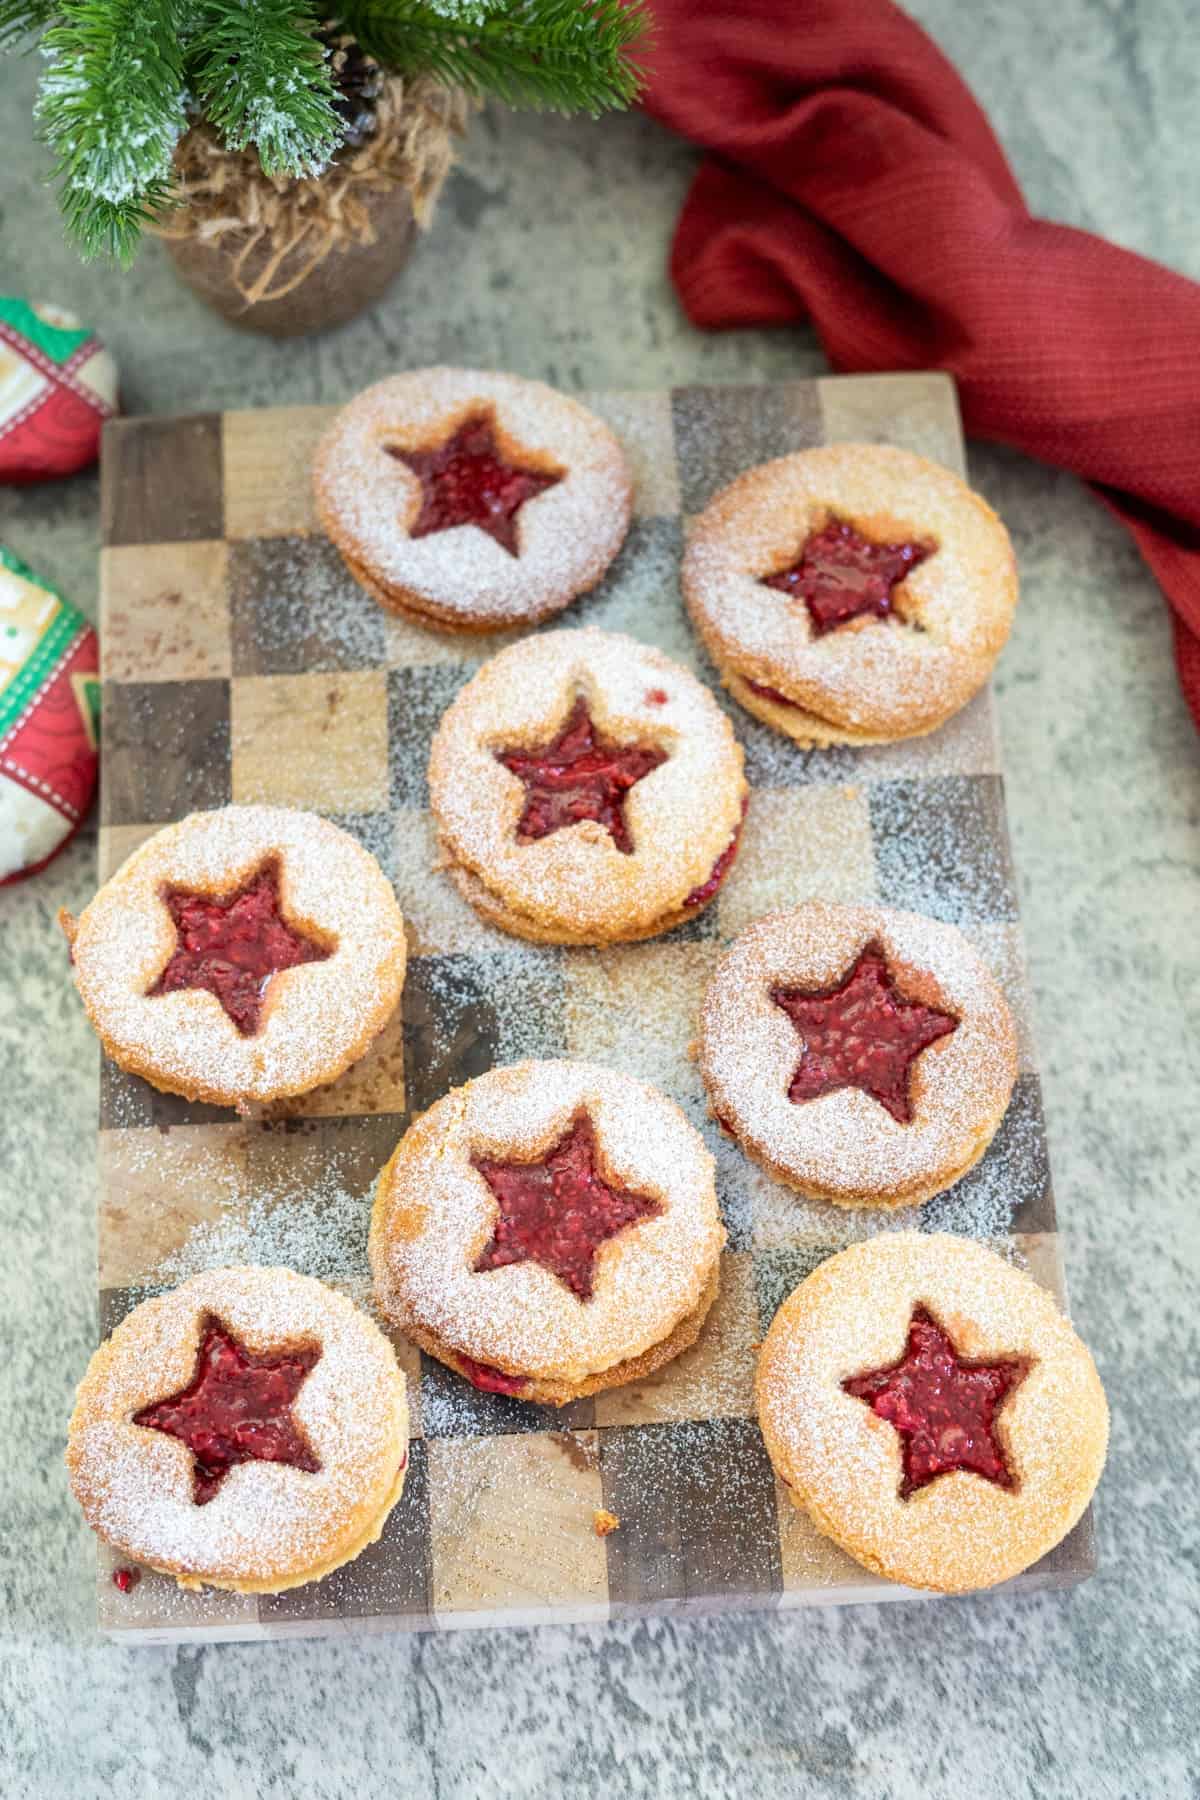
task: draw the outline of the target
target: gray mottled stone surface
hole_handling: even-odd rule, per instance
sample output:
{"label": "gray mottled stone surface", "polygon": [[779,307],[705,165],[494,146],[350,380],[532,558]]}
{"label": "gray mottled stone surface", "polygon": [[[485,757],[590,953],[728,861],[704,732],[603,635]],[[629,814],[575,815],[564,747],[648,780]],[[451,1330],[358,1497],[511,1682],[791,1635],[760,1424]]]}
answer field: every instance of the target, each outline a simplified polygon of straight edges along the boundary
{"label": "gray mottled stone surface", "polygon": [[[1024,574],[1024,605],[999,677],[1010,795],[1076,1319],[1095,1351],[1115,1411],[1111,1461],[1099,1501],[1102,1573],[1068,1594],[544,1632],[126,1652],[96,1643],[90,1628],[91,1547],[69,1501],[59,1455],[71,1391],[94,1340],[92,1180],[97,1049],[67,988],[54,909],[85,902],[94,876],[89,834],[39,882],[0,893],[1,1255],[0,1260],[0,1521],[0,1787],[17,1795],[494,1795],[1081,1796],[1187,1796],[1200,1788],[1197,1742],[1197,1097],[1200,1086],[1200,747],[1175,688],[1164,607],[1129,542],[1077,482],[979,446],[972,473],[1014,530]],[[663,275],[667,231],[693,166],[692,154],[638,118],[594,125],[488,116],[479,123],[429,239],[385,306],[327,341],[279,346],[228,331],[176,286],[157,246],[128,278],[79,266],[61,242],[26,119],[35,66],[0,64],[0,289],[54,297],[98,322],[122,358],[128,407],[159,411],[341,398],[391,368],[440,358],[510,367],[573,386],[755,378],[819,370],[820,352],[805,331],[699,337],[680,318]],[[1186,0],[1064,0],[1048,14],[1031,0],[921,0],[916,8],[989,106],[1034,205],[1200,275],[1191,12]],[[96,490],[88,478],[23,495],[0,491],[0,533],[90,610],[95,604]]]}

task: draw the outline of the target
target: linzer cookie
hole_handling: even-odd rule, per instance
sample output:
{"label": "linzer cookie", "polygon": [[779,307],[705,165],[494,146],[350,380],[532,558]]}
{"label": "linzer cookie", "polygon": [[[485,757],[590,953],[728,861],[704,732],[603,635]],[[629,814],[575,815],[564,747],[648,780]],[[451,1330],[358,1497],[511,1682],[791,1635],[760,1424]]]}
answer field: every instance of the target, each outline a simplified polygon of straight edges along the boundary
{"label": "linzer cookie", "polygon": [[952,1185],[981,1157],[1005,1114],[1017,1072],[1017,1043],[1011,1015],[996,981],[965,937],[949,924],[894,910],[814,901],[758,920],[738,937],[717,966],[703,1002],[699,1043],[700,1066],[713,1115],[750,1155],[807,1197],[851,1207],[916,1205]]}
{"label": "linzer cookie", "polygon": [[759,1419],[769,1455],[793,1502],[848,1553],[877,1574],[912,1587],[957,1593],[986,1587],[1019,1574],[1055,1546],[1079,1520],[1096,1488],[1104,1463],[1108,1429],[1107,1403],[1091,1356],[1047,1292],[988,1248],[970,1240],[939,1234],[893,1233],[859,1243],[826,1261],[785,1300],[767,1334],[756,1375]]}
{"label": "linzer cookie", "polygon": [[176,1578],[181,1587],[211,1586],[243,1592],[276,1593],[323,1577],[377,1540],[404,1487],[409,1443],[405,1381],[385,1336],[351,1301],[316,1280],[279,1268],[239,1267],[209,1271],[136,1308],[95,1353],[77,1393],[66,1454],[72,1488],[90,1526],[122,1554]]}
{"label": "linzer cookie", "polygon": [[688,610],[729,690],[747,710],[803,745],[880,743],[929,733],[959,711],[985,683],[1010,630],[1018,593],[1015,561],[1007,531],[988,505],[953,473],[915,454],[884,445],[844,443],[792,454],[748,470],[715,497],[696,522],[683,559],[682,584]]}
{"label": "linzer cookie", "polygon": [[154,835],[131,855],[78,918],[59,915],[69,941],[79,995],[107,1053],[117,1064],[165,1091],[242,1109],[332,1082],[366,1052],[399,1003],[405,968],[404,925],[390,886],[373,857],[345,832],[313,814],[279,808],[235,806],[192,815]]}
{"label": "linzer cookie", "polygon": [[713,1158],[680,1109],[654,1088],[616,1071],[583,1062],[528,1062],[491,1071],[441,1099],[410,1128],[380,1177],[370,1233],[370,1254],[379,1308],[418,1344],[481,1389],[557,1405],[644,1377],[693,1344],[717,1293],[723,1233],[715,1194]]}
{"label": "linzer cookie", "polygon": [[714,898],[734,862],[747,794],[741,750],[723,713],[700,682],[657,650],[623,636],[587,629],[547,633],[523,640],[490,660],[464,688],[439,724],[430,755],[430,793],[446,867],[459,889],[484,918],[517,936],[548,943],[597,944],[651,937],[695,916]]}
{"label": "linzer cookie", "polygon": [[381,604],[427,625],[470,631],[490,631],[541,620],[597,584],[625,539],[631,513],[632,481],[623,450],[608,426],[579,403],[546,385],[511,375],[434,367],[391,377],[364,391],[340,413],[317,451],[313,472],[319,519],[357,579]]}

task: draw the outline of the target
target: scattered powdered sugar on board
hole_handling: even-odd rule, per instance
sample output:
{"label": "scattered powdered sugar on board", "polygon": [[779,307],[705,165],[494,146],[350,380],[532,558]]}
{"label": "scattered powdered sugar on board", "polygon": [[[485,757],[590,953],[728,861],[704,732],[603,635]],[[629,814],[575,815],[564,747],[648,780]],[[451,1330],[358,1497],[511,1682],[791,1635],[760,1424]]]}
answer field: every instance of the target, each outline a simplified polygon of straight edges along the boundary
{"label": "scattered powdered sugar on board", "polygon": [[216,1220],[196,1224],[183,1244],[158,1264],[159,1287],[169,1288],[206,1269],[244,1264],[285,1267],[340,1288],[361,1304],[369,1297],[370,1279],[366,1258],[366,1242],[371,1198],[331,1186],[289,1194],[256,1192],[247,1204]]}

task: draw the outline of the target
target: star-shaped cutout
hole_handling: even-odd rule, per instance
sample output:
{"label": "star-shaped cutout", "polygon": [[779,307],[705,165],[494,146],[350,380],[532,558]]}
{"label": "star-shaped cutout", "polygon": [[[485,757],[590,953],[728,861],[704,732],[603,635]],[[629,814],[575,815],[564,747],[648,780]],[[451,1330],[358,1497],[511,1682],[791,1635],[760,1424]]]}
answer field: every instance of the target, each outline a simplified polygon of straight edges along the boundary
{"label": "star-shaped cutout", "polygon": [[194,1377],[186,1388],[137,1412],[133,1424],[162,1432],[183,1441],[193,1453],[193,1499],[198,1506],[213,1500],[230,1468],[254,1460],[286,1463],[307,1472],[319,1472],[321,1465],[291,1413],[302,1384],[322,1355],[319,1346],[289,1348],[274,1355],[251,1353],[218,1319],[208,1317],[204,1324]]}
{"label": "star-shaped cutout", "polygon": [[176,928],[177,945],[159,979],[148,991],[150,997],[191,988],[203,988],[214,994],[242,1036],[256,1032],[270,979],[276,972],[330,957],[332,949],[304,935],[283,917],[280,906],[278,865],[268,861],[236,895],[221,899],[178,888],[167,888],[162,896]]}
{"label": "star-shaped cutout", "polygon": [[996,1420],[1004,1401],[1026,1375],[1028,1364],[1016,1358],[991,1364],[972,1362],[960,1358],[951,1339],[924,1307],[913,1312],[904,1357],[891,1367],[842,1381],[843,1391],[869,1404],[876,1415],[892,1424],[902,1437],[903,1471],[900,1494],[903,1500],[942,1474],[958,1469],[968,1470],[1008,1489],[1014,1481],[996,1432]]}
{"label": "star-shaped cutout", "polygon": [[867,539],[848,523],[831,518],[823,528],[807,538],[796,563],[765,578],[762,584],[805,601],[815,636],[821,636],[864,614],[885,619],[892,613],[894,588],[935,551],[936,545],[928,540],[888,545]]}
{"label": "star-shaped cutout", "polygon": [[440,446],[418,450],[387,445],[387,453],[407,467],[421,481],[422,507],[409,533],[414,538],[470,524],[488,533],[510,556],[519,556],[517,516],[523,504],[561,481],[562,473],[514,463],[503,454],[496,442],[494,419],[486,412],[466,418]]}
{"label": "star-shaped cutout", "polygon": [[913,1063],[928,1046],[957,1029],[957,1018],[903,997],[892,980],[883,951],[874,943],[865,947],[851,971],[835,987],[811,994],[797,989],[775,989],[770,998],[788,1015],[805,1045],[789,1087],[789,1100],[799,1104],[845,1087],[857,1087],[879,1101],[899,1123],[911,1123],[910,1075]]}
{"label": "star-shaped cutout", "polygon": [[667,753],[655,747],[622,745],[603,736],[594,725],[585,699],[578,698],[564,726],[550,743],[538,749],[517,748],[495,752],[498,760],[526,785],[525,805],[517,827],[518,842],[527,843],[583,820],[598,821],[608,830],[619,852],[632,853],[633,845],[623,809],[629,790],[667,760]]}
{"label": "star-shaped cutout", "polygon": [[635,1223],[663,1212],[659,1201],[614,1186],[598,1169],[594,1128],[587,1114],[577,1117],[566,1133],[540,1161],[510,1163],[482,1158],[472,1164],[483,1177],[499,1205],[492,1236],[474,1268],[477,1273],[529,1260],[540,1262],[584,1302],[593,1294],[595,1257],[601,1244]]}

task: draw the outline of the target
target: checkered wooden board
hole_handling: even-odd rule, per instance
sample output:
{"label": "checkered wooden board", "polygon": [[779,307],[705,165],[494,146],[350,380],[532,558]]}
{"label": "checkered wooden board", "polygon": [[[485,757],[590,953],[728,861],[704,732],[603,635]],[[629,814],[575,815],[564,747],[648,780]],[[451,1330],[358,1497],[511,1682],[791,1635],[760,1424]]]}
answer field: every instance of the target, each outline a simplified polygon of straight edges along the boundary
{"label": "checkered wooden board", "polygon": [[[730,704],[754,790],[740,857],[717,903],[698,919],[654,942],[593,952],[523,946],[484,926],[433,869],[425,774],[430,737],[442,712],[476,667],[504,641],[435,635],[387,616],[355,584],[315,525],[309,494],[309,458],[332,409],[303,408],[115,422],[104,446],[102,878],[151,831],[191,810],[249,801],[305,807],[330,815],[369,845],[394,883],[409,926],[411,959],[401,1014],[365,1060],[336,1084],[253,1123],[163,1094],[107,1065],[102,1072],[99,1274],[104,1332],[216,1231],[243,1215],[260,1261],[288,1244],[362,1297],[371,1182],[410,1119],[463,1079],[520,1055],[575,1055],[609,1062],[655,1081],[682,1104],[715,1149],[728,1236],[720,1298],[697,1346],[649,1380],[556,1410],[478,1392],[400,1340],[417,1427],[406,1488],[380,1543],[325,1581],[276,1597],[185,1594],[153,1574],[121,1595],[102,1551],[98,1587],[101,1627],[127,1643],[603,1619],[656,1611],[770,1608],[907,1595],[863,1571],[812,1529],[776,1485],[753,1414],[754,1353],[781,1298],[823,1258],[880,1221],[802,1203],[767,1178],[714,1132],[688,1052],[702,989],[724,942],[762,912],[813,895],[914,907],[963,925],[998,970],[1021,1027],[1022,1070],[1009,1114],[985,1160],[948,1195],[887,1224],[1011,1234],[1035,1275],[1062,1296],[1063,1287],[990,693],[929,739],[887,748],[802,753]],[[716,687],[678,598],[677,570],[687,521],[739,470],[766,457],[836,439],[889,439],[961,469],[964,456],[953,387],[943,376],[910,375],[585,396],[626,441],[638,482],[630,539],[601,587],[554,624],[594,623],[656,642]],[[1094,1568],[1091,1517],[1015,1587],[1070,1584]],[[605,1539],[593,1530],[599,1507],[622,1521]]]}

